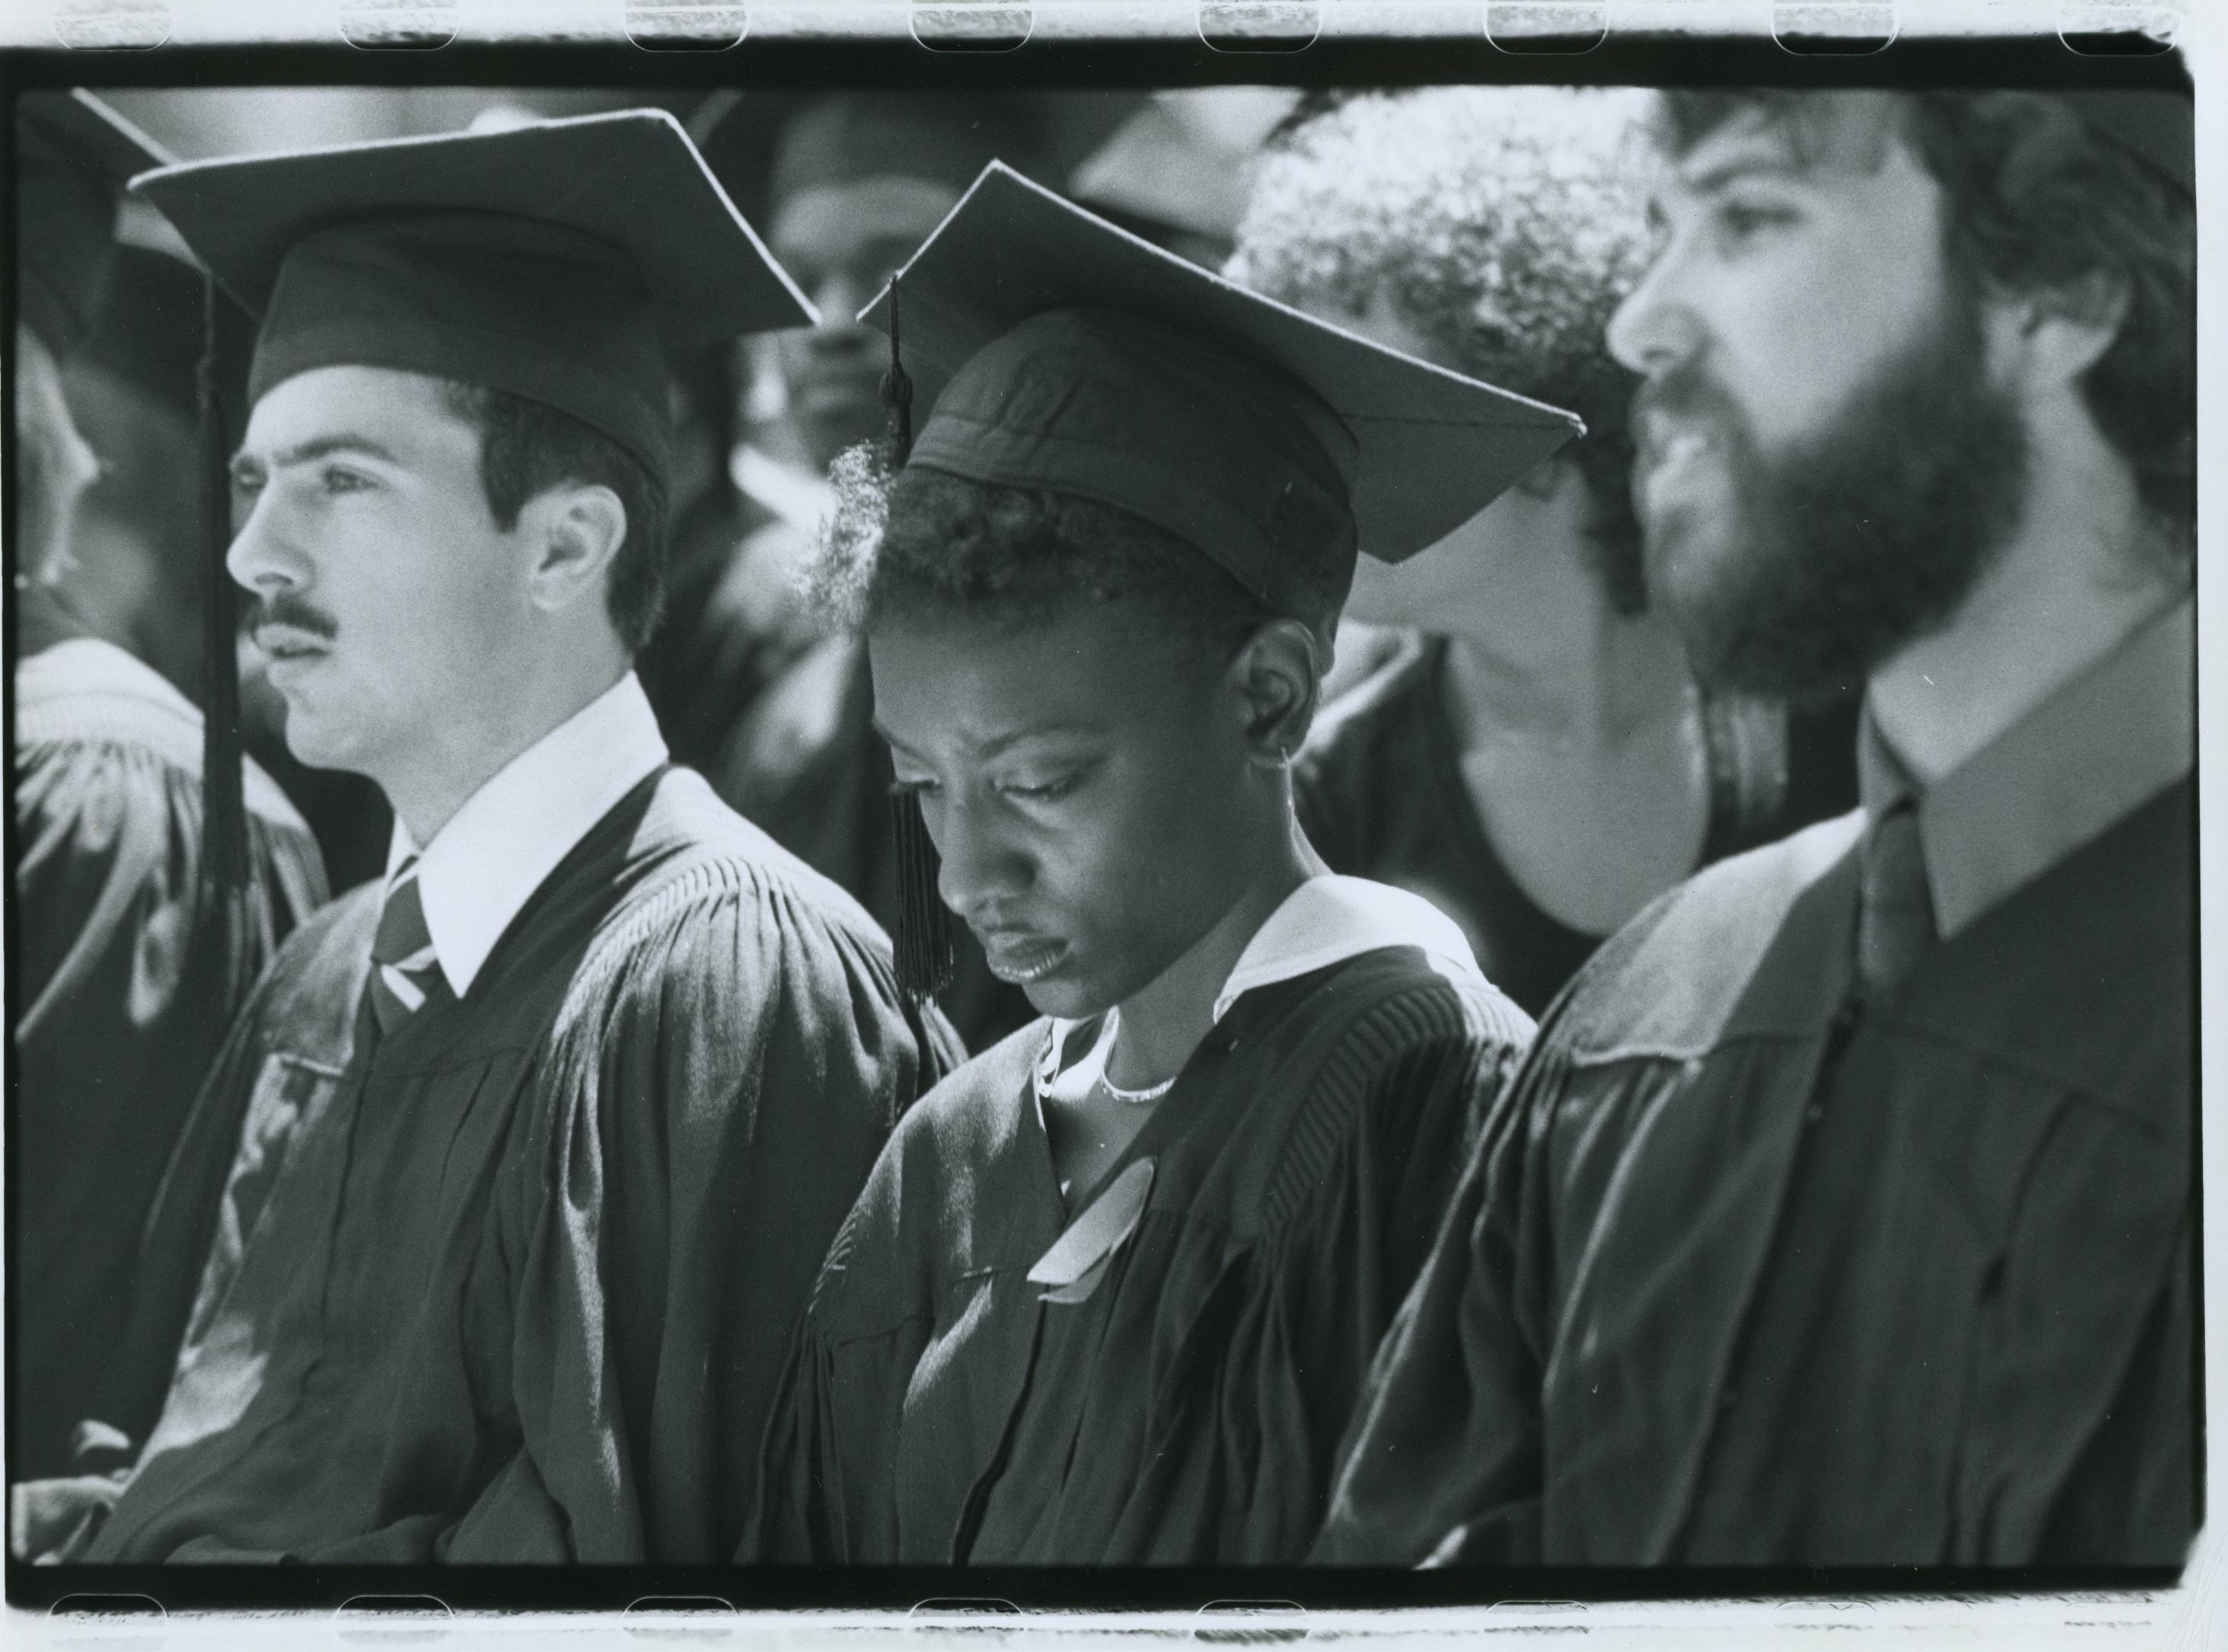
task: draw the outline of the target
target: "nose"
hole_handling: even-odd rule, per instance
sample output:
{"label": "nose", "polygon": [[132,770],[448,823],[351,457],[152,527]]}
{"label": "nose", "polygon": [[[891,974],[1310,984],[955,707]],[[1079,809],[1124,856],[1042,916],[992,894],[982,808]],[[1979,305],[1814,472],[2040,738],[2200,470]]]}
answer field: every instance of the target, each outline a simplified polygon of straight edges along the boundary
{"label": "nose", "polygon": [[277,486],[266,486],[261,491],[245,522],[239,526],[226,556],[227,570],[236,583],[252,593],[264,595],[287,589],[299,589],[306,581],[307,562],[285,530]]}
{"label": "nose", "polygon": [[810,295],[822,318],[818,332],[823,335],[855,330],[857,312],[873,297],[873,290],[853,271],[840,269],[828,272],[817,282]]}
{"label": "nose", "polygon": [[940,802],[925,806],[923,815],[940,857],[938,892],[947,906],[971,924],[993,927],[1002,906],[1028,888],[1034,880],[1034,863],[1026,850],[1001,825],[991,808],[962,800]]}
{"label": "nose", "polygon": [[1612,355],[1628,370],[1648,376],[1658,375],[1695,353],[1700,343],[1701,322],[1688,298],[1682,250],[1674,244],[1656,259],[1640,282],[1617,309],[1606,329],[1605,342]]}

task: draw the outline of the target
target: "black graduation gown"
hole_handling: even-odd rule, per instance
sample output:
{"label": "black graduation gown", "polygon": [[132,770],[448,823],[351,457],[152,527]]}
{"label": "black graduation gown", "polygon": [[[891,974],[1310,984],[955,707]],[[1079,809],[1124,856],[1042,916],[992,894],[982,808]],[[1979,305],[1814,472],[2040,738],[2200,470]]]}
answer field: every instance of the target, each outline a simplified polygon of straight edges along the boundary
{"label": "black graduation gown", "polygon": [[1047,1305],[1026,1276],[1067,1225],[1030,1078],[1048,1024],[1025,1028],[953,1075],[901,1124],[833,1248],[799,1332],[767,1435],[762,1499],[741,1558],[770,1561],[1093,1564],[1271,1563],[1301,1559],[1322,1515],[1334,1449],[1373,1350],[1431,1239],[1467,1137],[1529,1036],[1529,1019],[1490,986],[1452,983],[1406,947],[1381,949],[1243,995],[1202,1044],[1107,1182],[1145,1156],[1156,1161],[1143,1219],[1085,1303]]}
{"label": "black graduation gown", "polygon": [[1885,1004],[1849,1019],[1861,816],[1828,823],[1704,874],[1654,906],[1601,952],[1547,1017],[1534,1051],[1485,1132],[1442,1239],[1379,1357],[1317,1558],[1407,1565],[1433,1554],[1486,1562],[1897,1565],[2180,1564],[2196,1524],[2193,788],[2183,779],[1938,944]]}
{"label": "black graduation gown", "polygon": [[[644,781],[591,830],[515,918],[460,1002],[441,995],[383,1040],[360,1006],[381,891],[375,884],[336,902],[282,951],[202,1097],[202,1143],[239,1143],[213,1212],[196,1175],[179,1175],[150,1245],[202,1233],[207,1255],[161,1420],[86,1558],[637,1562],[714,1560],[731,1554],[750,1502],[756,1451],[784,1342],[827,1245],[900,1112],[957,1057],[948,1028],[900,1008],[884,939],[855,904],[722,806],[695,773],[670,768]],[[350,1060],[357,1037],[376,1039],[368,1062]]]}
{"label": "black graduation gown", "polygon": [[227,921],[201,885],[202,729],[198,712],[148,666],[106,643],[80,638],[28,658],[17,669],[13,813],[19,857],[14,868],[14,1195],[10,1231],[10,1468],[16,1479],[72,1471],[71,1434],[94,1384],[112,1371],[130,1299],[141,1226],[202,1078],[214,1062],[227,1027],[278,942],[327,898],[324,871],[310,831],[266,776],[250,765],[246,777],[249,877],[242,924]]}
{"label": "black graduation gown", "polygon": [[[1327,708],[1295,765],[1296,803],[1307,837],[1334,871],[1386,882],[1425,896],[1463,926],[1482,970],[1535,1017],[1604,938],[1566,925],[1534,903],[1503,863],[1480,818],[1461,766],[1463,752],[1448,711],[1447,638],[1405,634],[1391,657]],[[1722,695],[1705,700],[1703,722],[1712,791],[1703,863],[1780,838],[1800,827],[1844,812],[1855,802],[1854,702],[1798,715]]]}

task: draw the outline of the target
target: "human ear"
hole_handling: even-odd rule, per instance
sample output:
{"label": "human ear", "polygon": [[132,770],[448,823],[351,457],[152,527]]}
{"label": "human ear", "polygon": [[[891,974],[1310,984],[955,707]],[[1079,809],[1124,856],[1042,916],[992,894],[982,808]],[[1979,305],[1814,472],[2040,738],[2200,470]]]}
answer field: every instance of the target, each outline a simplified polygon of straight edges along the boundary
{"label": "human ear", "polygon": [[1283,766],[1304,741],[1319,700],[1321,669],[1317,644],[1312,632],[1296,619],[1277,618],[1261,626],[1245,641],[1231,663],[1229,680],[1236,688],[1245,720],[1243,732],[1250,759],[1259,765]]}
{"label": "human ear", "polygon": [[628,526],[625,505],[611,489],[599,484],[561,483],[535,496],[522,509],[517,532],[535,556],[528,585],[532,601],[545,611],[556,612],[590,595],[600,602],[609,565],[624,543]]}
{"label": "human ear", "polygon": [[2058,286],[2014,296],[2004,304],[2007,336],[1998,347],[2012,352],[2014,374],[2021,387],[2035,393],[2074,387],[2116,341],[2127,317],[2130,299],[2127,281],[2116,274],[2097,271]]}

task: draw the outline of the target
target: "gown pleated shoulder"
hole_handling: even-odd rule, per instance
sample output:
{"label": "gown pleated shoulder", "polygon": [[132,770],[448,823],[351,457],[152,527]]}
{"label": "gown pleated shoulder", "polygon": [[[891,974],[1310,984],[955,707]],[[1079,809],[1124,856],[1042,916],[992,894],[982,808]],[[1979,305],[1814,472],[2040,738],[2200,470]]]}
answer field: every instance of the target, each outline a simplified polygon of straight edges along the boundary
{"label": "gown pleated shoulder", "polygon": [[1378,1341],[1431,1244],[1467,1140],[1529,1038],[1529,1018],[1482,980],[1450,978],[1412,947],[1385,946],[1242,994],[1201,1045],[1102,1188],[1150,1175],[1136,1226],[1086,1289],[1055,1302],[1028,1276],[1069,1224],[1031,1079],[1051,1025],[1026,1027],[946,1079],[900,1126],[832,1249],[799,1330],[766,1437],[762,1500],[741,1555],[766,1561],[1081,1564],[1271,1563],[1302,1558],[1322,1513],[1333,1452]]}
{"label": "gown pleated shoulder", "polygon": [[150,1291],[144,1338],[178,1350],[158,1423],[86,1559],[550,1562],[706,1561],[731,1554],[754,1492],[755,1455],[784,1343],[828,1245],[900,1113],[958,1057],[946,1027],[902,1006],[884,938],[853,902],[718,803],[695,773],[669,768],[643,782],[598,823],[527,901],[461,1000],[432,1001],[383,1038],[360,1008],[381,891],[375,885],[336,902],[282,952],[201,1097],[192,1136],[150,1224],[149,1269],[176,1254],[206,1258],[189,1290]]}

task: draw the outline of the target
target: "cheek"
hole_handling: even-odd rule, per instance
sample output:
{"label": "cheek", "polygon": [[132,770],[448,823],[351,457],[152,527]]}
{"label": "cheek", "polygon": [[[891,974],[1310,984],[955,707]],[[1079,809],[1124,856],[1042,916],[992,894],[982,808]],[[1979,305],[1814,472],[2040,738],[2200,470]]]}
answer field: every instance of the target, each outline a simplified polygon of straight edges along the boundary
{"label": "cheek", "polygon": [[1922,260],[1839,241],[1774,271],[1725,285],[1719,334],[1738,382],[1730,386],[1745,406],[1755,438],[1765,448],[1815,433],[1829,423],[1853,390],[1867,382],[1879,364],[1904,349],[1924,318],[1930,285],[1916,273]]}
{"label": "cheek", "polygon": [[504,619],[515,604],[498,546],[484,533],[458,532],[453,515],[387,510],[352,525],[342,554],[328,558],[319,599],[361,643],[378,639],[381,654],[402,670],[423,670],[436,662],[450,671],[481,669],[505,637]]}
{"label": "cheek", "polygon": [[1223,864],[1238,834],[1216,810],[1216,802],[1234,791],[1235,779],[1219,772],[1228,759],[1203,730],[1191,745],[1163,760],[1138,767],[1124,787],[1094,811],[1079,833],[1074,871],[1087,880],[1070,887],[1103,892],[1096,897],[1119,927],[1139,935],[1187,928],[1191,909],[1229,881]]}

